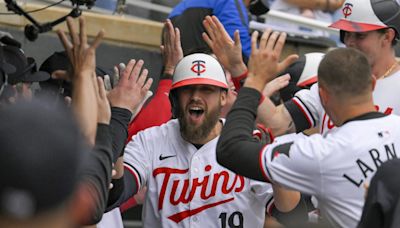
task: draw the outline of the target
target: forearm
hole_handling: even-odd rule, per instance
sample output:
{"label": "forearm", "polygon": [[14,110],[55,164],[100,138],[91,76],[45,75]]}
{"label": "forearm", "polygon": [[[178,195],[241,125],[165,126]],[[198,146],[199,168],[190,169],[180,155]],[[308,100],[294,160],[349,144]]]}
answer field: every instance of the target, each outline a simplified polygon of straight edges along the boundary
{"label": "forearm", "polygon": [[300,200],[301,196],[300,192],[289,190],[277,185],[278,184],[272,184],[273,189],[274,203],[275,207],[281,212],[288,212],[292,210],[296,207]]}
{"label": "forearm", "polygon": [[342,5],[344,1],[342,0],[283,0],[285,1],[300,8],[306,8],[315,10],[334,11],[340,8]]}
{"label": "forearm", "polygon": [[80,76],[76,76],[76,78],[73,82],[72,101],[72,108],[81,129],[84,135],[90,144],[94,146],[96,134],[97,118],[97,109],[98,111],[96,93],[92,77],[94,76],[85,75]]}
{"label": "forearm", "polygon": [[97,128],[96,142],[93,151],[88,155],[90,159],[88,164],[86,164],[83,173],[83,181],[89,184],[90,188],[94,194],[92,194],[95,204],[90,219],[86,224],[95,224],[101,220],[103,213],[105,209],[108,196],[108,192],[109,184],[111,181],[112,159],[110,127],[104,124],[99,124]]}
{"label": "forearm", "polygon": [[229,113],[225,124],[222,130],[220,138],[217,145],[217,160],[220,164],[241,175],[258,180],[265,181],[261,168],[259,165],[259,154],[263,147],[263,145],[255,140],[252,136],[252,134],[255,123],[256,114],[258,103],[262,95],[256,90],[244,87],[242,88],[234,105]]}
{"label": "forearm", "polygon": [[128,109],[114,107],[110,109],[112,114],[110,124],[111,128],[113,155],[113,160],[114,162],[120,157],[123,155],[124,148],[126,139],[127,139],[128,133],[128,127],[132,114]]}
{"label": "forearm", "polygon": [[[112,181],[113,187],[110,191],[109,194],[109,199],[108,199],[106,211],[109,211],[119,206],[133,196],[139,191],[139,185],[135,180],[135,179],[129,171],[123,170],[127,172],[123,172],[123,176],[117,179],[113,179]],[[115,168],[118,169],[120,168]]]}
{"label": "forearm", "polygon": [[301,224],[305,224],[308,219],[308,211],[307,205],[303,196],[299,192],[288,190],[282,187],[278,186],[274,184],[273,187],[274,207],[272,210],[270,215],[277,219],[281,223],[286,226],[291,227],[295,227]]}

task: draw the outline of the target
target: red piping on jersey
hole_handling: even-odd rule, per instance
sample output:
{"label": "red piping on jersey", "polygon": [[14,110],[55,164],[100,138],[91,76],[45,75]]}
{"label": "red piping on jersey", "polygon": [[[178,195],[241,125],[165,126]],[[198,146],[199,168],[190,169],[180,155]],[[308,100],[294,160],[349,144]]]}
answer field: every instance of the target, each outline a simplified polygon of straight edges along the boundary
{"label": "red piping on jersey", "polygon": [[327,115],[325,112],[324,114],[322,122],[321,133],[322,135],[324,130],[325,120]]}
{"label": "red piping on jersey", "polygon": [[233,197],[228,199],[214,203],[208,204],[200,207],[193,210],[188,210],[177,213],[168,217],[171,220],[177,223],[178,223],[186,218],[194,215],[200,213],[200,212],[210,208],[215,207],[222,204],[235,200],[234,199]]}
{"label": "red piping on jersey", "polygon": [[[266,182],[271,183],[271,182],[268,177],[264,169],[264,166],[262,160],[263,162],[263,152],[269,144],[267,145],[266,145],[260,150],[259,157],[259,165],[263,175],[266,180]],[[266,164],[265,165],[266,167]]]}
{"label": "red piping on jersey", "polygon": [[272,212],[275,207],[274,200],[270,201],[272,202],[267,206],[267,214],[270,216],[272,216]]}
{"label": "red piping on jersey", "polygon": [[301,111],[304,115],[309,123],[309,128],[311,128],[313,126],[311,121],[309,117],[306,112],[298,102],[294,99],[291,100],[295,103],[295,105],[299,107]]}

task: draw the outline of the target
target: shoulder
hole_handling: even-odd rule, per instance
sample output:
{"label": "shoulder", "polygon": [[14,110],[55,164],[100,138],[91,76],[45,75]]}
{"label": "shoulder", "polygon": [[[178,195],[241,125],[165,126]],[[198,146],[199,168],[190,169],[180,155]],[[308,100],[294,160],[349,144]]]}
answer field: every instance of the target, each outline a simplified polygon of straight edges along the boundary
{"label": "shoulder", "polygon": [[139,138],[143,139],[150,142],[152,141],[157,142],[162,142],[159,140],[167,139],[173,137],[179,130],[179,125],[178,120],[174,119],[173,119],[159,126],[157,126],[151,127],[139,132],[137,135],[132,138],[132,142]]}

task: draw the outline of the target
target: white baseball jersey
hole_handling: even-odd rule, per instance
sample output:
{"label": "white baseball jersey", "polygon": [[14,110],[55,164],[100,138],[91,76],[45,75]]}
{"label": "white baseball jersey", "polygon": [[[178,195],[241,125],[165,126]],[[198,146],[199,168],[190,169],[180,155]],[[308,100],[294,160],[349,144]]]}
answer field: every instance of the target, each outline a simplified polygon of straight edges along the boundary
{"label": "white baseball jersey", "polygon": [[[320,133],[324,135],[331,131],[335,127],[333,123],[327,115],[324,110],[321,104],[318,91],[318,84],[314,84],[310,90],[302,90],[296,93],[295,97],[292,100],[305,116],[307,120],[309,128],[314,127],[319,127]],[[376,80],[376,86],[373,92],[373,99],[376,106],[377,110],[386,114],[395,114],[400,115],[400,104],[399,100],[400,94],[400,71],[399,71],[389,77],[382,79]]]}
{"label": "white baseball jersey", "polygon": [[238,175],[219,165],[216,160],[216,146],[218,137],[205,144],[199,149],[182,139],[178,120],[172,120],[159,127],[152,127],[135,135],[126,147],[124,156],[125,166],[137,179],[138,184],[147,186],[147,193],[142,214],[144,226],[153,228],[160,227],[213,227],[217,228],[240,227],[263,227],[266,203],[272,195],[272,190],[269,184],[248,179]]}
{"label": "white baseball jersey", "polygon": [[338,128],[327,135],[316,134],[308,137],[297,133],[295,140],[291,137],[278,137],[275,143],[266,146],[260,155],[261,165],[266,179],[303,193],[313,195],[317,198],[322,215],[332,224],[336,227],[356,227],[361,215],[364,202],[364,191],[363,184],[370,181],[377,169],[384,161],[395,158],[400,148],[400,117],[396,115],[390,115],[386,116],[380,113],[370,113],[361,118],[353,120]]}

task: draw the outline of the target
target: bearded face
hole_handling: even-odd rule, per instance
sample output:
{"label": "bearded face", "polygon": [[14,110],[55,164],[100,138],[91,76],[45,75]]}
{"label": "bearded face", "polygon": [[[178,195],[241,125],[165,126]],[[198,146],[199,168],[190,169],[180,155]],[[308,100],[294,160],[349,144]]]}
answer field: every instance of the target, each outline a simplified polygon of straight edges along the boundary
{"label": "bearded face", "polygon": [[226,93],[222,91],[219,87],[204,85],[197,85],[195,86],[186,86],[178,90],[179,103],[177,115],[180,125],[181,136],[187,141],[194,143],[201,141],[207,138],[218,122],[221,113],[221,109],[226,99]]}

